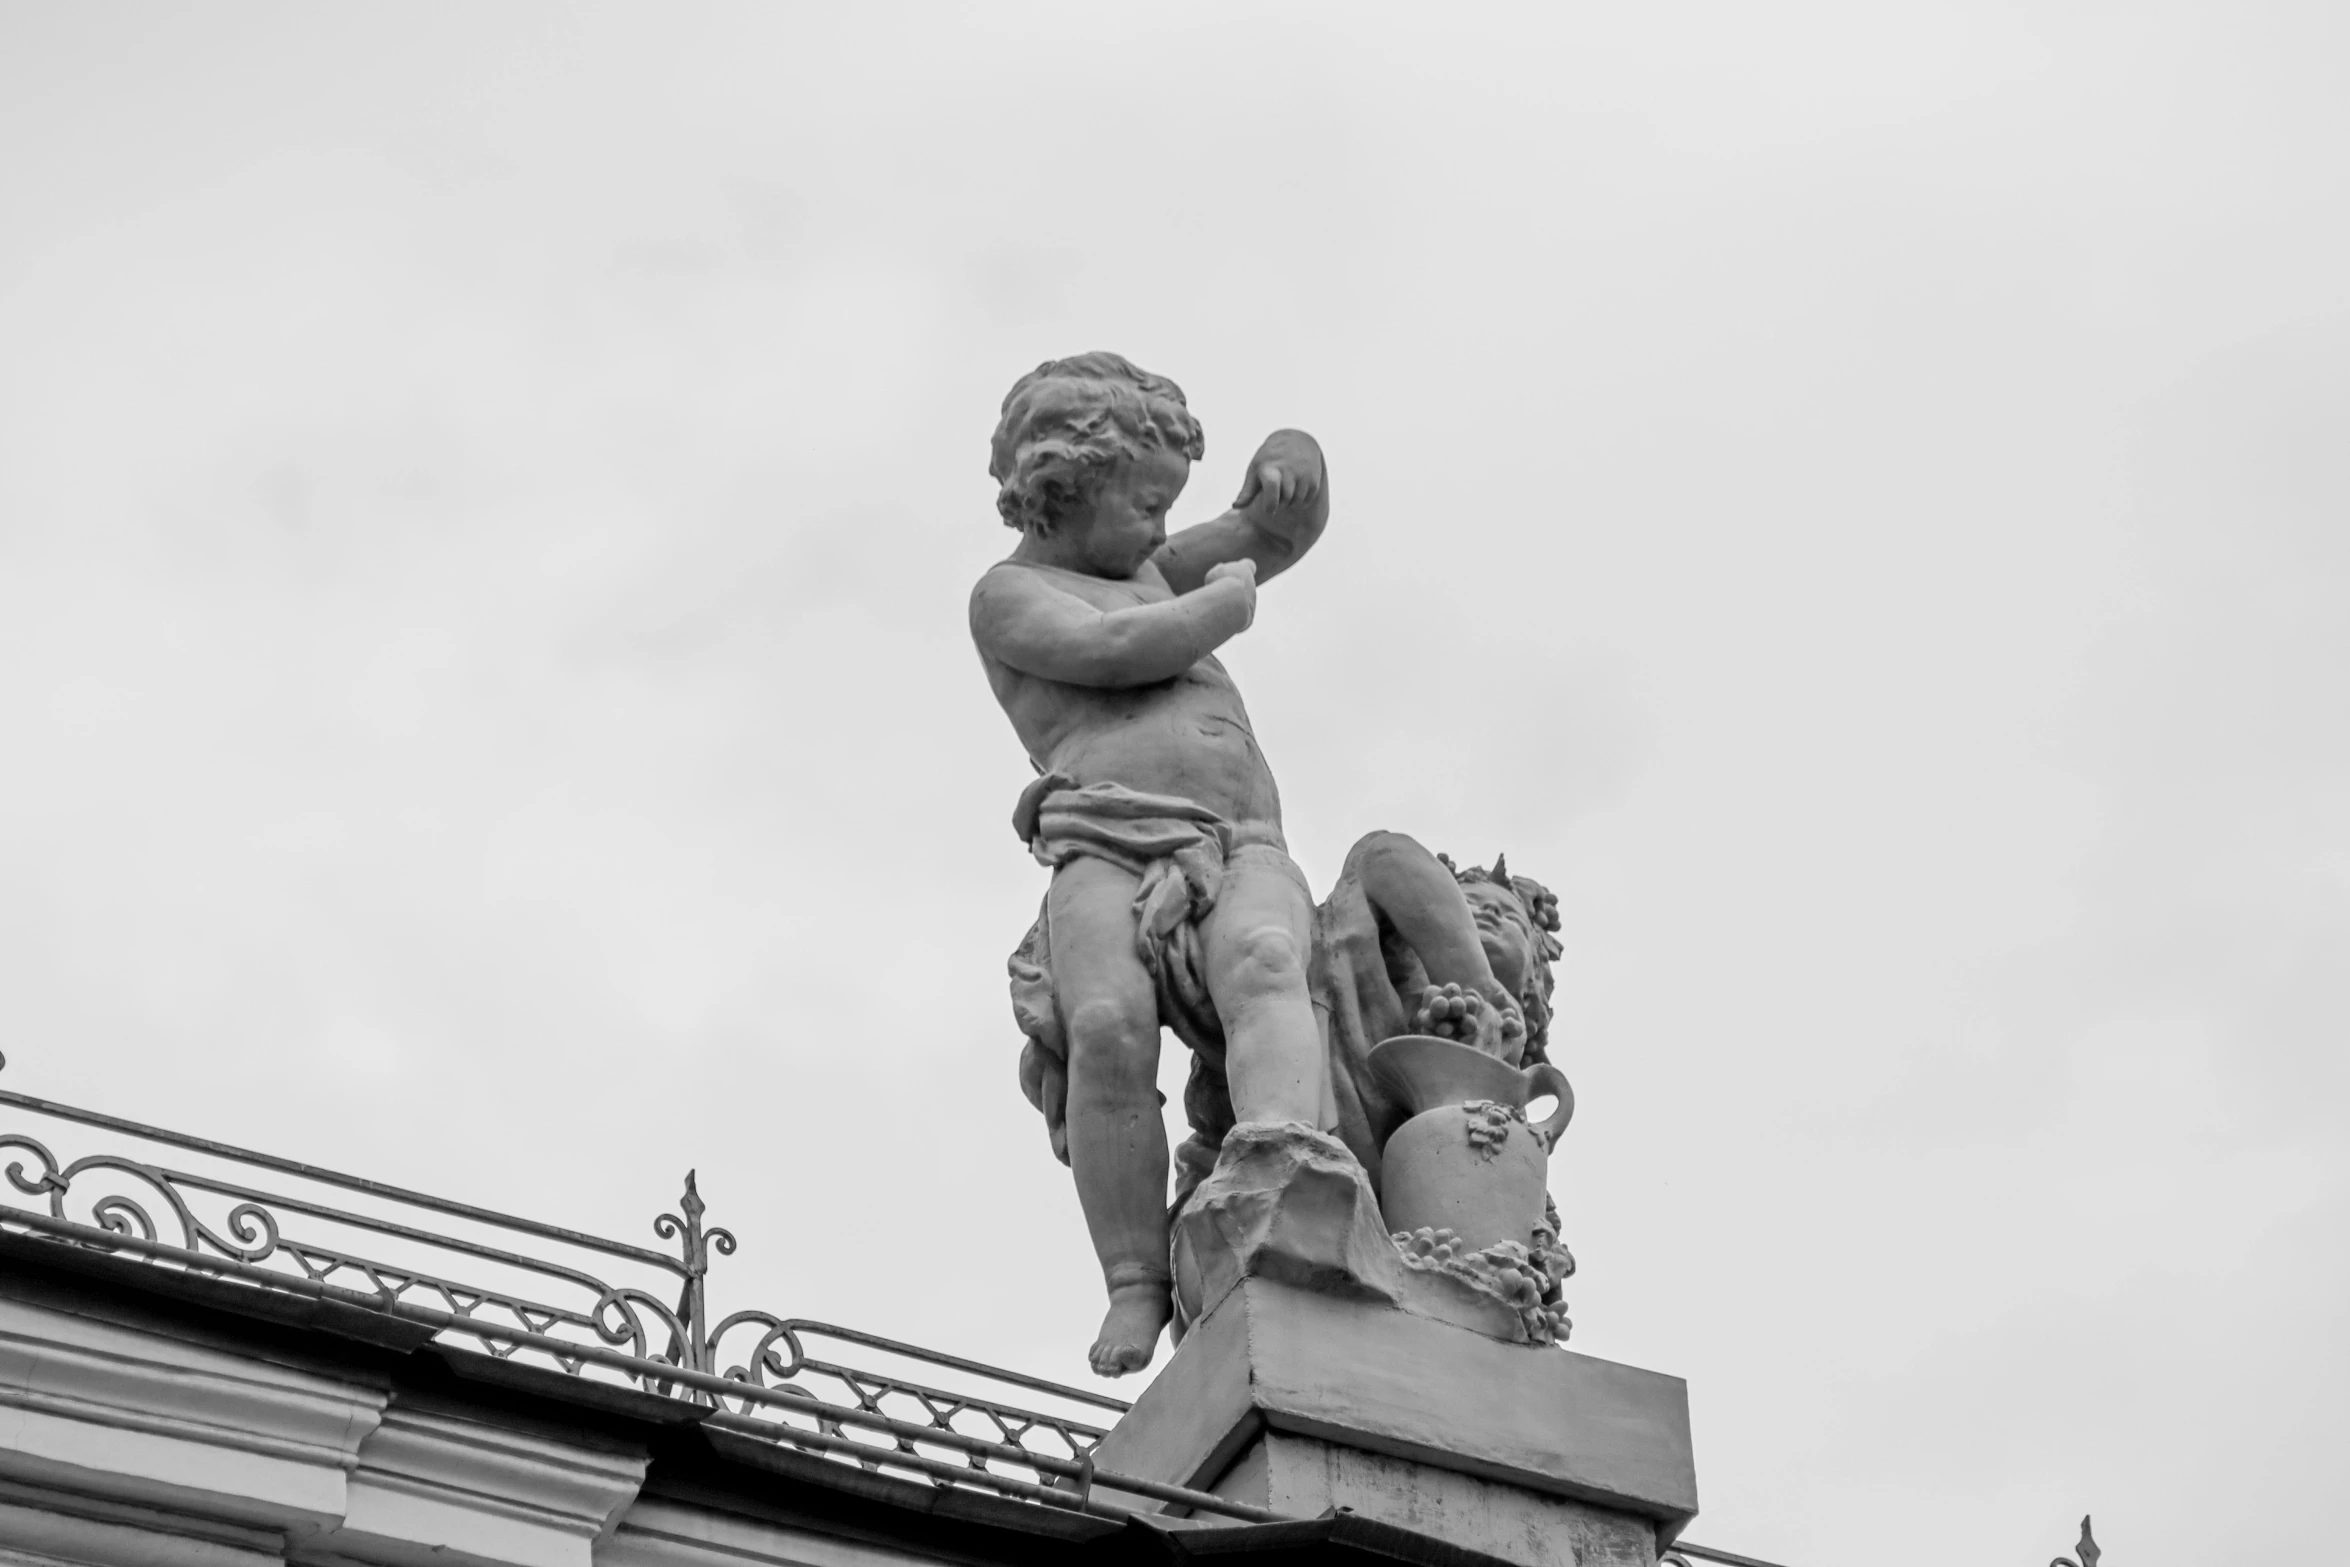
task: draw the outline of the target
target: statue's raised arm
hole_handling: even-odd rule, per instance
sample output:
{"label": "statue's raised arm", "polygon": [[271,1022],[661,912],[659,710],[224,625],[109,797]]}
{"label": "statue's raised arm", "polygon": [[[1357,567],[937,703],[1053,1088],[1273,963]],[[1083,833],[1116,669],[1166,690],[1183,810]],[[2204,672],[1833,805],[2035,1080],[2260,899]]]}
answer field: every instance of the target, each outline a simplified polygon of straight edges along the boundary
{"label": "statue's raised arm", "polygon": [[1015,671],[1055,682],[1089,688],[1124,688],[1172,680],[1251,623],[1255,604],[1253,571],[1243,561],[1182,596],[1106,609],[1096,606],[1042,572],[1013,570],[990,571],[972,591],[971,630],[980,652]]}
{"label": "statue's raised arm", "polygon": [[1326,526],[1330,509],[1326,465],[1319,443],[1303,431],[1284,428],[1267,437],[1247,466],[1241,490],[1229,512],[1173,535],[1152,557],[1173,592],[1188,593],[1206,581],[1215,565],[1240,561],[1253,562],[1259,582],[1288,569],[1314,545]]}

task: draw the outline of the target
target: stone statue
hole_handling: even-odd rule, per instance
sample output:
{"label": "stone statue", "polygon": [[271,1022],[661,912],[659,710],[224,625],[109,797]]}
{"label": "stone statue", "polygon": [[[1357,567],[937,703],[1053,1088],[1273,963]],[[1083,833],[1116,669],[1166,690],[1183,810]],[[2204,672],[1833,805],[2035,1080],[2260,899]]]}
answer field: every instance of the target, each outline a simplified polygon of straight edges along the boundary
{"label": "stone statue", "polygon": [[[1352,847],[1334,887],[1314,912],[1307,978],[1331,1087],[1330,1130],[1378,1196],[1386,1144],[1412,1113],[1401,1092],[1371,1067],[1378,1044],[1411,1032],[1460,1041],[1509,1066],[1546,1064],[1559,921],[1555,896],[1537,881],[1512,875],[1499,857],[1491,869],[1460,868],[1402,833],[1369,833]],[[1176,1191],[1169,1213],[1180,1216],[1215,1165],[1237,1120],[1222,1069],[1227,1049],[1219,1021],[1179,943],[1157,977],[1161,1019],[1193,1054],[1184,1103],[1191,1134],[1176,1152]],[[1013,1010],[1025,1036],[1021,1065],[1022,1089],[1044,1116],[1055,1154],[1067,1161],[1066,1042],[1050,979],[1048,920],[1041,916],[1011,960]],[[1545,1276],[1532,1305],[1553,1306],[1572,1267],[1553,1212],[1546,1216],[1547,1239],[1524,1238]],[[1564,1316],[1543,1326],[1546,1337],[1560,1333]]]}
{"label": "stone statue", "polygon": [[1313,902],[1283,838],[1277,789],[1238,692],[1213,651],[1252,623],[1259,583],[1294,565],[1322,534],[1329,508],[1321,449],[1302,431],[1275,431],[1256,452],[1231,511],[1169,538],[1165,521],[1205,443],[1177,385],[1109,353],[1049,362],[1018,381],[1005,400],[990,454],[1001,516],[1021,540],[973,589],[969,621],[988,678],[1039,774],[1018,802],[1014,826],[1053,872],[1044,915],[1050,977],[1067,1044],[1067,1150],[1111,1300],[1090,1361],[1112,1376],[1145,1366],[1170,1313],[1165,1140],[1155,1089],[1160,1020],[1157,986],[1173,942],[1196,944],[1199,979],[1228,1043],[1224,1064],[1235,1114],[1243,1122],[1321,1126],[1328,1090],[1306,976]]}
{"label": "stone statue", "polygon": [[[1277,431],[1257,450],[1232,511],[1169,539],[1164,522],[1204,444],[1175,384],[1100,352],[1040,365],[1007,395],[990,457],[1003,519],[1022,539],[974,588],[970,623],[988,677],[1038,772],[1014,809],[1014,830],[1054,875],[1038,920],[1011,960],[1015,1012],[1026,1036],[1021,1081],[1073,1172],[1111,1300],[1090,1360],[1106,1376],[1144,1367],[1172,1311],[1194,1318],[1247,1272],[1288,1273],[1521,1341],[1550,1342],[1565,1328],[1557,1284],[1572,1269],[1541,1191],[1551,1131],[1529,1125],[1523,1107],[1536,1092],[1556,1093],[1563,1127],[1573,1096],[1544,1060],[1557,900],[1504,865],[1461,871],[1400,833],[1364,837],[1319,907],[1286,851],[1273,778],[1215,649],[1252,623],[1256,588],[1310,549],[1327,524],[1327,479],[1318,445],[1299,431]],[[1390,1240],[1376,1194],[1384,1147],[1401,1126],[1451,1117],[1417,1166],[1408,1206],[1432,1221]],[[1155,1086],[1162,1023],[1193,1051],[1171,1243],[1165,1141]],[[1469,1168],[1448,1176],[1459,1143]],[[1467,1247],[1448,1214],[1479,1238]]]}

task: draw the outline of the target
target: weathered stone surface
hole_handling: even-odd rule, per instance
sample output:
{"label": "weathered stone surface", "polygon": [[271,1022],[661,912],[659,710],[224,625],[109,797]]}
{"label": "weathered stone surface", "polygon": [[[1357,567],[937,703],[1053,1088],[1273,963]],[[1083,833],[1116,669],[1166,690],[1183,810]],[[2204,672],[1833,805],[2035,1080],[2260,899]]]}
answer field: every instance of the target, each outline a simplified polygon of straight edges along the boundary
{"label": "weathered stone surface", "polygon": [[[1096,1451],[1104,1469],[1206,1487],[1283,1487],[1302,1502],[1315,1484],[1334,1488],[1327,1502],[1470,1545],[1451,1523],[1431,1529],[1429,1518],[1468,1519],[1480,1493],[1455,1481],[1471,1476],[1526,1499],[1509,1504],[1515,1528],[1544,1517],[1613,1551],[1587,1560],[1644,1562],[1623,1543],[1668,1537],[1695,1514],[1697,1505],[1685,1386],[1680,1379],[1554,1348],[1498,1342],[1373,1300],[1347,1300],[1257,1277],[1243,1280],[1188,1334],[1171,1361]],[[1305,1440],[1393,1462],[1369,1465],[1307,1448],[1265,1447],[1267,1435]],[[1545,1559],[1499,1538],[1479,1547],[1531,1564]]]}
{"label": "weathered stone surface", "polygon": [[1231,1134],[1213,1172],[1193,1193],[1172,1225],[1173,1282],[1180,1324],[1205,1318],[1244,1278],[1259,1277],[1347,1298],[1379,1301],[1446,1324],[1516,1343],[1549,1343],[1557,1317],[1539,1303],[1546,1276],[1516,1247],[1517,1268],[1492,1266],[1478,1253],[1440,1261],[1409,1236],[1404,1245],[1384,1232],[1385,1222],[1361,1168],[1337,1140],[1295,1124],[1241,1127]]}
{"label": "weathered stone surface", "polygon": [[1453,1259],[1428,1248],[1435,1237],[1423,1233],[1396,1241],[1407,1274],[1399,1304],[1414,1314],[1514,1343],[1545,1345],[1559,1341],[1565,1313],[1540,1303],[1541,1273],[1522,1248],[1504,1245]]}
{"label": "weathered stone surface", "polygon": [[1640,1516],[1320,1439],[1267,1429],[1245,1452],[1215,1489],[1220,1495],[1309,1517],[1340,1507],[1531,1567],[1653,1567],[1658,1551],[1656,1522]]}
{"label": "weathered stone surface", "polygon": [[1238,1126],[1227,1138],[1214,1170],[1194,1192],[1173,1226],[1173,1250],[1177,1301],[1187,1322],[1202,1319],[1246,1277],[1260,1277],[1344,1296],[1395,1303],[1406,1289],[1406,1271],[1387,1232],[1365,1173],[1342,1143],[1300,1124]]}

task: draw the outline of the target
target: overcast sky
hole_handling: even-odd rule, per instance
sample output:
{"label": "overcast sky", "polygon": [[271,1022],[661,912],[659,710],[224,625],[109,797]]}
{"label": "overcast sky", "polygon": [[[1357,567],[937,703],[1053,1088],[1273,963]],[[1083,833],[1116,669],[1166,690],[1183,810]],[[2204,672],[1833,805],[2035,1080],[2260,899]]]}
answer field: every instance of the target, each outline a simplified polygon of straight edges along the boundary
{"label": "overcast sky", "polygon": [[1018,1090],[1003,967],[1044,886],[1006,822],[1028,770],[968,648],[964,595],[1012,541],[994,516],[985,445],[1004,389],[1041,358],[1110,347],[1182,383],[1209,436],[1178,522],[1220,510],[1265,431],[1296,423],[1326,446],[1336,502],[1328,536],[1229,651],[1317,891],[1371,828],[1542,876],[1564,900],[1560,1046],[1582,1106],[1552,1176],[1576,1254],[1575,1348],[1689,1378],[1707,1541],[1806,1567],[2047,1561],[2093,1510],[2116,1567],[2308,1558],[2340,1527],[2350,1290],[2350,12],[2337,5],[1116,6],[50,6],[0,9],[0,1034],[11,1086],[639,1240],[689,1164],[744,1249],[720,1268],[718,1302],[826,1317],[1077,1380],[1101,1299],[1070,1184]]}

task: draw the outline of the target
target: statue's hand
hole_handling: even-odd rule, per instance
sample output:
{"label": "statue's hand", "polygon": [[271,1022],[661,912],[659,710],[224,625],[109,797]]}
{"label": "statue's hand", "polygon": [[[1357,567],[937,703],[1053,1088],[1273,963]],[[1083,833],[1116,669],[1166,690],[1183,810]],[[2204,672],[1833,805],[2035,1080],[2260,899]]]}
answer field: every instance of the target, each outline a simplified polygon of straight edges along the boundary
{"label": "statue's hand", "polygon": [[1247,623],[1252,624],[1256,602],[1256,562],[1244,558],[1238,560],[1218,563],[1207,570],[1203,586],[1229,580],[1238,584],[1244,596],[1247,610]]}
{"label": "statue's hand", "polygon": [[1269,434],[1251,459],[1233,508],[1262,532],[1288,543],[1311,537],[1328,517],[1326,465],[1317,441],[1302,431],[1284,429]]}
{"label": "statue's hand", "polygon": [[1412,1022],[1416,1032],[1458,1040],[1485,1053],[1515,1064],[1523,1049],[1525,1030],[1522,1014],[1513,1006],[1498,1006],[1474,991],[1455,984],[1429,986],[1424,989]]}

